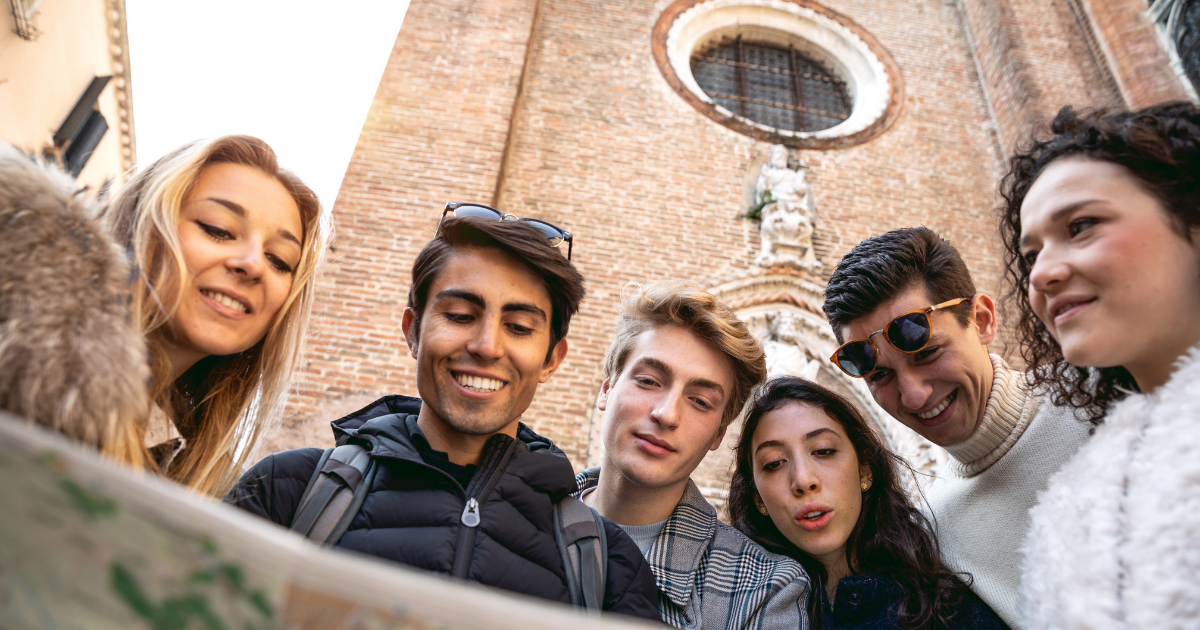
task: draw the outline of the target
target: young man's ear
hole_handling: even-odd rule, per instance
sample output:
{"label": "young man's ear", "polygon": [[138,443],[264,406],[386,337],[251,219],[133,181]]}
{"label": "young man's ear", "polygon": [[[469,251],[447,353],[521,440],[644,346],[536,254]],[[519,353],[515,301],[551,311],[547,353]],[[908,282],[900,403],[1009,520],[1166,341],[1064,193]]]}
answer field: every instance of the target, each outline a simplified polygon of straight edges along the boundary
{"label": "young man's ear", "polygon": [[539,383],[545,383],[559,367],[567,354],[568,346],[567,340],[565,338],[558,341],[551,352],[549,357],[541,370],[539,378]]}
{"label": "young man's ear", "polygon": [[973,297],[971,320],[977,325],[982,345],[989,345],[996,338],[998,331],[998,323],[995,303],[987,294],[978,293]]}
{"label": "young man's ear", "polygon": [[710,451],[714,451],[719,448],[722,442],[723,438],[726,433],[727,428],[722,428],[717,434],[714,439],[709,448]]}
{"label": "young man's ear", "polygon": [[606,378],[602,383],[596,402],[596,408],[600,411],[605,411],[607,404],[607,395],[610,388],[611,379]]}
{"label": "young man's ear", "polygon": [[417,315],[414,309],[410,308],[406,308],[402,317],[402,331],[404,335],[406,343],[410,351],[410,355],[415,359],[417,358],[417,353],[419,326]]}

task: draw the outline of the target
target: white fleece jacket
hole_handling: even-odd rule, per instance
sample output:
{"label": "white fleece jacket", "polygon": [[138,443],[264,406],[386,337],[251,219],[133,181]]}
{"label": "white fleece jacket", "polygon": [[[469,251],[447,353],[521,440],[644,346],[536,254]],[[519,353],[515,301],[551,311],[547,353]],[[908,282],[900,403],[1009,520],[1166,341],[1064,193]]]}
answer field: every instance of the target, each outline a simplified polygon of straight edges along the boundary
{"label": "white fleece jacket", "polygon": [[1153,393],[1132,395],[1112,407],[1101,428],[1052,479],[1031,513],[1031,528],[1023,549],[1021,604],[1026,627],[1033,629],[1129,628],[1163,630],[1200,627],[1200,348],[1193,348],[1182,360],[1168,382]]}

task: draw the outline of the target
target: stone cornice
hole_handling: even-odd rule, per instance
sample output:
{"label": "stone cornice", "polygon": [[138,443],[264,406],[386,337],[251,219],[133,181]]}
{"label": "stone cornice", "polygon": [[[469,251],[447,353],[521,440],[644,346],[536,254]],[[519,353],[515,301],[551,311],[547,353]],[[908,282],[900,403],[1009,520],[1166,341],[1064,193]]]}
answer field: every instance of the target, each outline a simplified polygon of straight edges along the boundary
{"label": "stone cornice", "polygon": [[110,62],[113,79],[113,87],[117,105],[118,120],[115,125],[119,136],[122,171],[128,171],[136,165],[136,148],[132,104],[132,92],[128,36],[125,0],[107,0],[105,10],[108,27]]}

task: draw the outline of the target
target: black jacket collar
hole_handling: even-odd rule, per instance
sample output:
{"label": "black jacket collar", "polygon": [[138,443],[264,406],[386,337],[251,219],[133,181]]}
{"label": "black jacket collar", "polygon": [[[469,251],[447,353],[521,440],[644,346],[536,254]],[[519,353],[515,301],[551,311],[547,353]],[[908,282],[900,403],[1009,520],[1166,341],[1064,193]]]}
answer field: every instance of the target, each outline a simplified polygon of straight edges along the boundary
{"label": "black jacket collar", "polygon": [[[371,452],[372,457],[391,458],[423,463],[416,440],[423,442],[420,446],[427,447],[427,443],[417,424],[417,419],[422,403],[421,399],[399,395],[388,395],[359,410],[331,423],[336,439],[346,438],[362,442]],[[564,453],[549,440],[535,433],[522,423],[518,423],[517,439],[527,447],[523,449],[542,458],[548,456],[561,459],[566,480],[550,479],[526,479],[531,486],[545,486],[544,490],[553,490],[555,495],[559,493],[557,486],[565,484],[570,487],[565,492],[573,491],[575,487],[573,472]]]}

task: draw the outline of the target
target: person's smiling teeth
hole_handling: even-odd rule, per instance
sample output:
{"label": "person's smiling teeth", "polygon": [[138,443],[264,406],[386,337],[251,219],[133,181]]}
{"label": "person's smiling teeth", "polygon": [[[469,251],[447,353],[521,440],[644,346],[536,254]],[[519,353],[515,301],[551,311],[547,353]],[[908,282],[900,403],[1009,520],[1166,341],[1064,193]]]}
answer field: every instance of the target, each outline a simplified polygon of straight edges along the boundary
{"label": "person's smiling teeth", "polygon": [[207,290],[201,290],[202,294],[219,303],[233,309],[246,313],[249,311],[248,307],[239,301],[232,298],[226,295]]}
{"label": "person's smiling teeth", "polygon": [[505,382],[500,380],[458,373],[452,373],[457,382],[464,387],[472,391],[483,392],[490,392],[498,390],[504,386]]}
{"label": "person's smiling teeth", "polygon": [[915,414],[919,419],[930,419],[940,414],[952,401],[957,390],[948,396],[936,407],[928,412]]}
{"label": "person's smiling teeth", "polygon": [[823,516],[827,512],[818,511],[814,511],[804,515],[803,518],[807,520],[814,520],[818,519]]}

